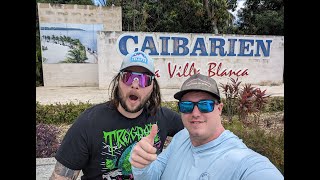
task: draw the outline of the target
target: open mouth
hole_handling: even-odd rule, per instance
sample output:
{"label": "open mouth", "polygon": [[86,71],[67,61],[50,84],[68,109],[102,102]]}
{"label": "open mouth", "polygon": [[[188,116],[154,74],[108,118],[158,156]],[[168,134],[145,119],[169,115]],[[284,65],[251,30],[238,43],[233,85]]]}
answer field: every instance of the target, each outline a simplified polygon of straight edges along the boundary
{"label": "open mouth", "polygon": [[138,100],[138,97],[134,95],[130,95],[129,98],[129,99],[134,101]]}

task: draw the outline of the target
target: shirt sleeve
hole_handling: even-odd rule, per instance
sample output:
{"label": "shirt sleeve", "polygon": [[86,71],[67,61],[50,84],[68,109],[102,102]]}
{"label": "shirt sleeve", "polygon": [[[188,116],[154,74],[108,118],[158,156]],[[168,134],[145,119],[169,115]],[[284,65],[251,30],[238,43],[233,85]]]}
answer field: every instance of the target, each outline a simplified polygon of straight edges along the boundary
{"label": "shirt sleeve", "polygon": [[256,171],[250,174],[245,178],[243,179],[246,180],[258,180],[256,179],[263,180],[283,180],[284,178],[282,174],[278,171],[276,171],[273,169],[264,169],[262,170]]}
{"label": "shirt sleeve", "polygon": [[[173,137],[172,141],[170,143],[165,150],[164,150],[158,155],[157,159],[147,166],[141,169],[140,168],[136,168],[132,166],[132,171],[134,178],[134,179],[145,180],[150,180],[150,179],[154,180],[158,180],[161,178],[162,174],[164,171],[165,170],[168,158],[170,158],[170,154],[173,153],[175,139],[177,138]],[[131,153],[130,155],[130,162],[131,160]]]}
{"label": "shirt sleeve", "polygon": [[55,156],[56,160],[65,166],[71,169],[75,170],[79,170],[83,168],[87,162],[89,158],[88,141],[87,125],[88,113],[82,113],[69,129],[66,134]]}

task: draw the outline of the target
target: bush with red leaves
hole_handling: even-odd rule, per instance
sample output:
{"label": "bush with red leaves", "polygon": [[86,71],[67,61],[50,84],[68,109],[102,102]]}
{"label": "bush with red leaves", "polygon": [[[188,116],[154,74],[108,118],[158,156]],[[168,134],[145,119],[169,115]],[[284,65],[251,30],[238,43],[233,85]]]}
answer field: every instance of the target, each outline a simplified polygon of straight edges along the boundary
{"label": "bush with red leaves", "polygon": [[44,124],[41,123],[36,125],[36,158],[44,158],[53,157],[55,154],[59,146],[60,145],[57,137],[59,132],[59,129],[53,125],[45,124]]}

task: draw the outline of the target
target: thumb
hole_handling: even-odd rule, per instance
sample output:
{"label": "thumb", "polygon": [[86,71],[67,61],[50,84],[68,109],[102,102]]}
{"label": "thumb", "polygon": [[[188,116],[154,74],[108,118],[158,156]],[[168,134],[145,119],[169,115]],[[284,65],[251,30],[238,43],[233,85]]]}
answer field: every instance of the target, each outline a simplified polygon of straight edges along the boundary
{"label": "thumb", "polygon": [[158,131],[158,127],[157,124],[153,124],[152,127],[151,131],[150,129],[150,134],[146,137],[151,144],[153,145],[154,143],[154,139],[156,136]]}

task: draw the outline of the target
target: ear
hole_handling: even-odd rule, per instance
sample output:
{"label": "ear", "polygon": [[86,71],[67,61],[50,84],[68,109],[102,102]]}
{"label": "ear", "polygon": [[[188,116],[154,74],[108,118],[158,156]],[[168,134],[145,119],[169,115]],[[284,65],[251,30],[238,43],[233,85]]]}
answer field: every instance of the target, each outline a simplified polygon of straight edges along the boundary
{"label": "ear", "polygon": [[222,110],[224,105],[222,101],[218,106],[218,110],[220,111],[220,116],[222,112]]}

